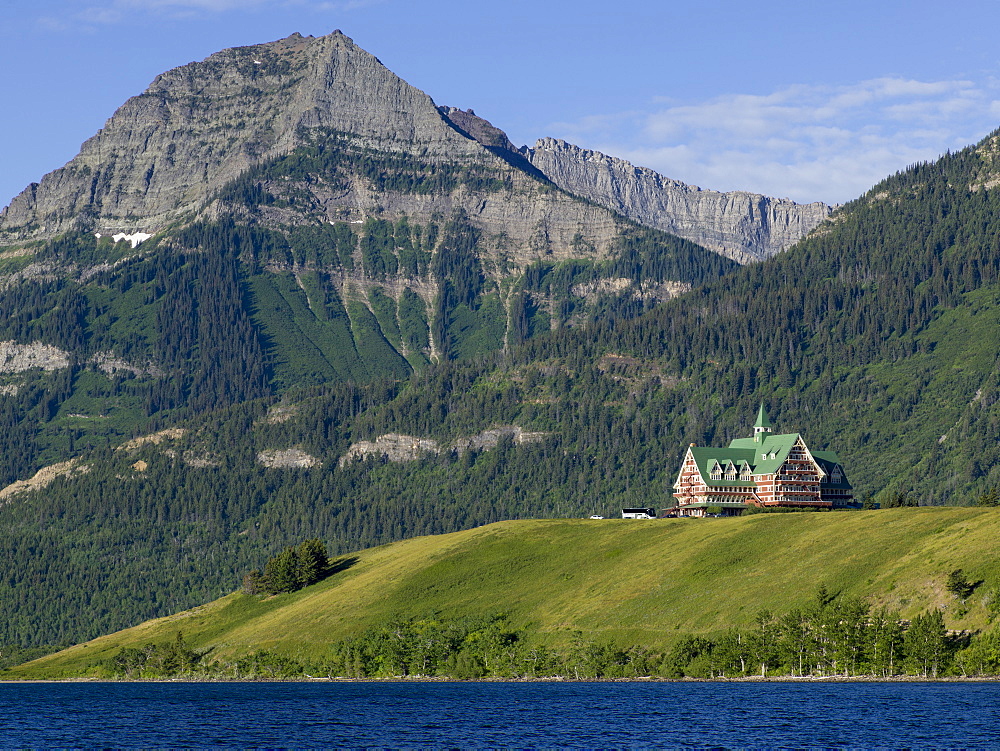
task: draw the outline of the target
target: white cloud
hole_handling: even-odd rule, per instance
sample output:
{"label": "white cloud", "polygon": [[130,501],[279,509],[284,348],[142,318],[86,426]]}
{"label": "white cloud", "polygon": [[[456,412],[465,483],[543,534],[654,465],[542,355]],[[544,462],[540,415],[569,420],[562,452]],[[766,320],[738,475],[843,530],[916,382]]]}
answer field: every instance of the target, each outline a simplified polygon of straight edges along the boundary
{"label": "white cloud", "polygon": [[577,122],[554,125],[555,136],[647,166],[676,179],[719,190],[748,190],[805,201],[843,202],[859,195],[886,176],[915,162],[933,159],[946,151],[968,145],[1000,125],[1000,85],[995,81],[980,83],[964,80],[927,82],[887,77],[863,81],[850,86],[796,85],[762,95],[732,94],[688,104],[655,98],[656,110],[592,116]]}

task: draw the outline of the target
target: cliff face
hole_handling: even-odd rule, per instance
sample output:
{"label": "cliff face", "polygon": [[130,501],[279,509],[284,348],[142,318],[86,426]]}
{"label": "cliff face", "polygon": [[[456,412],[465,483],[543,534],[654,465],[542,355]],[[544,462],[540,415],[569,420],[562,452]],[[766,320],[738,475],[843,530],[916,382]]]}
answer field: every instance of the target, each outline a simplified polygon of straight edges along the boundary
{"label": "cliff face", "polygon": [[[48,238],[74,228],[106,234],[156,233],[174,222],[201,216],[216,218],[230,208],[212,202],[222,189],[252,168],[277,160],[333,134],[347,135],[353,149],[416,155],[426,164],[478,165],[506,182],[505,190],[450,190],[416,195],[411,191],[373,190],[371,185],[351,178],[332,187],[306,184],[325,220],[362,221],[373,214],[405,215],[421,220],[462,209],[491,237],[503,238],[509,259],[521,266],[539,260],[578,257],[582,239],[594,257],[607,257],[622,225],[613,211],[643,225],[678,235],[741,262],[766,258],[788,247],[826,218],[831,208],[819,203],[803,205],[749,193],[703,191],[598,152],[587,151],[554,139],[541,139],[534,149],[516,149],[503,132],[468,110],[437,106],[427,94],[405,83],[339,31],[321,38],[293,36],[270,43],[226,50],[158,76],[144,93],[127,101],[69,163],[26,188],[0,215],[0,244]],[[545,179],[598,205],[589,205],[543,187]],[[271,216],[276,222],[289,222],[289,216]]]}
{"label": "cliff face", "polygon": [[468,110],[436,106],[429,96],[400,79],[339,31],[321,38],[293,36],[266,44],[230,49],[159,75],[144,93],[127,101],[69,163],[28,187],[0,215],[0,244],[48,238],[72,229],[111,233],[156,233],[173,222],[203,215],[217,219],[220,207],[211,203],[222,188],[254,167],[288,155],[322,134],[349,134],[353,148],[420,155],[424,163],[475,163],[500,174],[508,185],[507,191],[450,191],[418,196],[376,190],[355,181],[331,191],[309,185],[330,220],[363,218],[375,213],[405,214],[419,219],[463,209],[485,231],[510,243],[516,264],[576,257],[583,239],[598,257],[606,257],[621,228],[616,216],[552,191],[538,190],[540,177],[638,223],[683,237],[743,263],[769,257],[793,244],[826,218],[832,209],[821,203],[803,205],[750,193],[702,191],[627,162],[552,139],[541,139],[534,149],[516,149],[503,132]]}
{"label": "cliff face", "polygon": [[95,136],[84,143],[78,156],[21,193],[0,216],[0,232],[13,240],[51,236],[73,228],[104,231],[156,231],[170,222],[200,210],[217,190],[253,166],[289,153],[301,143],[304,130],[319,128],[351,133],[361,147],[388,148],[403,143],[434,158],[446,153],[454,159],[482,150],[443,120],[429,97],[388,71],[379,61],[338,31],[321,38],[294,36],[267,44],[230,49],[158,76],[144,93],[128,100]]}
{"label": "cliff face", "polygon": [[[207,361],[225,364],[216,395],[223,401],[326,380],[399,377],[436,359],[478,357],[550,330],[584,323],[594,314],[632,316],[699,283],[732,271],[736,264],[702,247],[637,224],[606,207],[556,188],[500,130],[468,110],[437,106],[428,95],[404,82],[340,32],[317,38],[294,35],[271,43],[225,50],[158,76],[145,92],[126,101],[70,163],[30,185],[0,216],[0,310],[24,311],[19,318],[0,316],[0,343],[10,342],[7,368],[0,350],[0,390],[25,394],[44,346],[66,354],[59,370],[77,364],[109,376],[180,382]],[[209,321],[221,324],[220,304],[239,335],[208,333]],[[177,335],[202,315],[205,323],[195,339]],[[181,384],[178,401],[195,397]]]}
{"label": "cliff face", "polygon": [[697,188],[599,152],[582,149],[558,139],[546,138],[538,141],[534,149],[526,150],[527,159],[549,179],[561,188],[618,212],[641,224],[666,231],[716,251],[741,263],[746,263],[770,257],[788,248],[825,220],[833,208],[823,203],[798,204],[786,199],[778,199],[741,191],[724,193]]}
{"label": "cliff face", "polygon": [[[545,257],[566,258],[574,254],[573,238],[584,237],[599,258],[607,255],[620,230],[620,219],[607,211],[543,188],[522,156],[527,171],[494,153],[510,143],[494,128],[495,149],[473,114],[437,107],[428,95],[406,83],[339,31],[319,39],[296,34],[272,43],[226,50],[158,76],[144,93],[127,101],[71,162],[28,187],[0,215],[0,244],[52,237],[71,229],[110,233],[156,233],[175,221],[204,216],[213,220],[230,208],[213,202],[220,190],[255,166],[263,165],[334,136],[345,137],[352,151],[416,155],[424,166],[447,163],[458,169],[479,168],[506,182],[505,190],[448,190],[421,192],[376,189],[368,182],[351,177],[332,186],[313,183],[296,186],[315,195],[309,220],[362,220],[374,214],[404,215],[420,220],[462,209],[490,236],[503,237],[518,265]],[[300,216],[272,215],[274,223],[308,221]]]}

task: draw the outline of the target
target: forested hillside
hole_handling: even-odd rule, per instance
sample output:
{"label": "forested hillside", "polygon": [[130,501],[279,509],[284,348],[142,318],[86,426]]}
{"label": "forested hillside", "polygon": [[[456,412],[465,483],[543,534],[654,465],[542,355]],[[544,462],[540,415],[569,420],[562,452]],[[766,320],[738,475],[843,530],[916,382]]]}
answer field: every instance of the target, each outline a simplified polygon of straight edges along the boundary
{"label": "forested hillside", "polygon": [[[13,496],[3,511],[10,568],[2,596],[16,605],[6,623],[6,640],[79,638],[201,601],[236,586],[240,575],[292,541],[319,535],[338,553],[416,534],[447,531],[507,518],[613,513],[621,505],[665,505],[683,445],[721,442],[747,432],[758,401],[765,401],[778,430],[801,430],[811,445],[837,450],[862,499],[906,491],[923,504],[970,504],[997,483],[997,202],[996,191],[969,189],[988,166],[980,147],[896,175],[841,211],[830,229],[766,264],[746,268],[635,318],[616,318],[614,305],[581,327],[548,332],[474,362],[461,358],[421,369],[408,378],[367,386],[333,385],[240,401],[268,383],[250,366],[267,339],[211,336],[226,355],[204,360],[205,373],[216,367],[219,386],[188,391],[207,408],[232,406],[176,424],[189,428],[184,437],[127,451],[83,452],[91,471],[57,480],[44,491]],[[498,425],[513,425],[548,434],[540,443],[517,445],[505,440],[493,450],[447,451],[400,463],[374,459],[337,466],[351,444],[393,432],[447,442]],[[295,447],[320,461],[310,467],[265,468],[258,454]],[[183,369],[170,392],[158,393],[139,378],[123,378],[115,387],[151,399],[184,399]],[[563,285],[579,271],[568,262],[528,273],[525,286]],[[234,259],[206,254],[194,255],[192,262],[217,265],[219,280],[237,278]],[[174,344],[175,358],[199,362],[200,351],[189,344]],[[145,585],[126,608],[121,595],[138,576]],[[257,235],[247,241],[262,254],[270,246]],[[259,311],[230,320],[249,326]],[[168,271],[150,275],[162,286],[172,277]]]}
{"label": "forested hillside", "polygon": [[[362,222],[306,223],[312,207],[299,207],[286,224],[247,214],[274,206],[274,196],[261,193],[264,177],[320,168],[297,152],[243,178],[225,192],[229,207],[223,220],[197,222],[144,242],[139,248],[84,232],[68,233],[53,241],[0,252],[0,342],[12,352],[0,365],[0,483],[8,483],[82,449],[102,447],[184,417],[305,386],[406,377],[431,363],[474,358],[507,349],[547,331],[610,317],[634,317],[663,299],[735,269],[735,263],[680,239],[615,219],[621,226],[606,253],[597,254],[582,240],[580,256],[571,260],[502,261],[497,259],[493,239],[461,211],[422,223],[402,215],[394,220],[370,218]],[[381,164],[375,186],[387,183],[397,190],[421,190],[424,166],[406,161],[395,172]],[[426,191],[470,186],[459,182],[438,170]],[[368,155],[335,162],[341,171],[350,166],[365,177]],[[310,183],[335,183],[340,172],[326,172]],[[39,346],[47,357],[29,357]]]}
{"label": "forested hillside", "polygon": [[[11,564],[0,582],[0,641],[28,645],[81,639],[201,602],[236,588],[242,574],[293,542],[319,536],[335,553],[507,519],[616,513],[622,505],[666,506],[683,446],[721,443],[746,434],[762,401],[779,432],[802,432],[810,447],[837,451],[861,500],[968,506],[1000,485],[997,442],[1000,336],[998,137],[888,178],[788,252],[749,268],[581,201],[452,128],[427,96],[403,84],[339,34],[320,40],[288,39],[275,55],[315,54],[351,70],[359,85],[341,96],[364,96],[374,75],[413,108],[382,113],[428,136],[420,143],[372,135],[370,122],[291,128],[286,150],[263,155],[228,182],[217,176],[199,212],[177,214],[151,238],[114,241],[98,228],[115,219],[95,203],[73,220],[78,229],[43,238],[38,224],[9,225],[41,208],[23,202],[5,216],[5,238],[27,237],[0,248],[0,486],[25,481],[0,491],[0,551]],[[205,67],[240,79],[247,55],[237,50]],[[277,65],[275,97],[303,83]],[[324,117],[344,114],[327,101]]]}
{"label": "forested hillside", "polygon": [[[474,385],[526,341],[593,321],[633,319],[662,301],[738,268],[734,262],[684,240],[644,227],[558,189],[521,158],[492,149],[453,124],[426,94],[406,84],[338,31],[322,39],[299,37],[223,52],[158,77],[142,95],[130,99],[70,163],[22,193],[0,216],[0,542],[15,562],[0,588],[9,607],[0,623],[0,639],[27,645],[97,633],[215,596],[293,537],[323,535],[336,550],[349,550],[422,532],[445,531],[507,517],[576,513],[577,497],[565,488],[578,461],[560,429],[564,410],[531,418],[514,379],[483,389]],[[380,426],[414,421],[425,406],[433,411],[422,421],[446,449],[406,466],[367,462],[337,466],[340,456]],[[509,478],[521,478],[525,493],[502,491]],[[509,420],[500,447],[489,430]],[[567,465],[561,475],[547,475],[552,459]],[[534,436],[528,445],[514,443],[522,427]],[[551,429],[531,431],[532,420]]]}
{"label": "forested hillside", "polygon": [[[747,432],[758,401],[765,401],[778,430],[800,430],[812,446],[837,450],[862,499],[906,491],[923,504],[970,504],[997,483],[997,215],[996,191],[968,188],[989,165],[976,148],[898,174],[840,212],[830,229],[766,264],[748,267],[635,318],[617,318],[613,306],[580,328],[544,333],[477,361],[458,359],[421,369],[407,379],[367,385],[331,385],[240,402],[268,381],[251,378],[258,339],[212,336],[231,352],[204,362],[205,373],[217,367],[219,387],[190,390],[206,408],[232,406],[176,424],[189,428],[184,437],[127,451],[84,452],[90,472],[57,480],[44,491],[13,496],[3,510],[6,553],[13,562],[2,594],[13,606],[5,640],[80,638],[201,601],[237,586],[240,575],[292,541],[318,535],[338,553],[417,534],[448,531],[501,519],[612,513],[621,505],[665,505],[683,445],[721,442]],[[517,445],[505,440],[494,450],[446,451],[403,463],[372,459],[337,466],[351,444],[391,432],[436,439],[443,443],[500,424],[547,433],[540,443]],[[295,447],[320,461],[311,467],[265,468],[257,454]],[[122,378],[115,387],[145,400],[184,398],[183,371],[172,391],[162,395],[138,378]],[[539,287],[578,274],[568,262],[527,274],[525,285]],[[200,253],[192,262],[219,265],[218,279],[236,278],[232,260]],[[200,351],[187,344],[173,350],[197,364]],[[121,597],[137,577],[145,583],[139,594]],[[248,241],[255,249],[270,247],[256,235]],[[159,286],[170,282],[168,273],[151,275]]]}

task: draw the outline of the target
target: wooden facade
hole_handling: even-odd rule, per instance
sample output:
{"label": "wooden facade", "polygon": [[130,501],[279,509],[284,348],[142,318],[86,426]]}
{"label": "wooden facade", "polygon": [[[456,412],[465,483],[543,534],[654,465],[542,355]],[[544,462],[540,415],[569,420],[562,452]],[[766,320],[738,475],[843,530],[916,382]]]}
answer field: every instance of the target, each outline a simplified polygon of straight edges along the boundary
{"label": "wooden facade", "polygon": [[749,506],[764,507],[835,509],[856,508],[851,486],[836,454],[829,451],[811,451],[799,433],[773,435],[766,413],[761,405],[753,437],[733,440],[727,448],[701,448],[692,444],[687,450],[674,486],[675,513],[684,516],[703,516],[708,514],[739,515]]}

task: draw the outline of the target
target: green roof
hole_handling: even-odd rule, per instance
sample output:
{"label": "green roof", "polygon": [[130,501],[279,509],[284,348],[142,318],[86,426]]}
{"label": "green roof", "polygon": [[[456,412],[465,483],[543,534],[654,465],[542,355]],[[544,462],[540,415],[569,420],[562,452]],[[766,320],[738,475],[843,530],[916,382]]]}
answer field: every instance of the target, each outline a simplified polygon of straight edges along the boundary
{"label": "green roof", "polygon": [[[724,449],[708,447],[692,447],[690,450],[703,478],[709,478],[712,467],[717,460],[724,469],[730,461],[736,466],[738,473],[742,464],[748,464],[754,473],[753,451],[739,449]],[[712,480],[712,486],[755,487],[755,483],[751,481],[729,480]]]}
{"label": "green roof", "polygon": [[729,448],[749,451],[752,455],[751,463],[755,474],[773,474],[783,464],[795,443],[801,436],[796,433],[791,434],[764,434],[749,438],[734,439],[730,444]]}
{"label": "green roof", "polygon": [[754,426],[756,428],[771,428],[772,425],[765,411],[763,401],[760,405],[756,422]]}
{"label": "green roof", "polygon": [[[752,475],[775,474],[787,458],[792,448],[801,437],[799,433],[781,434],[764,434],[755,437],[733,439],[728,448],[702,447],[691,447],[690,451],[704,479],[713,487],[755,487],[754,481],[728,480],[710,480],[711,470],[717,460],[725,471],[730,462],[736,467],[738,474],[743,464],[748,464]],[[835,451],[809,451],[812,456],[828,476],[840,462]],[[845,475],[841,483],[825,482],[824,486],[850,488]]]}

